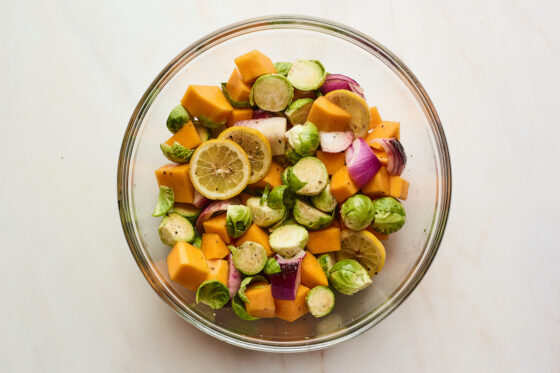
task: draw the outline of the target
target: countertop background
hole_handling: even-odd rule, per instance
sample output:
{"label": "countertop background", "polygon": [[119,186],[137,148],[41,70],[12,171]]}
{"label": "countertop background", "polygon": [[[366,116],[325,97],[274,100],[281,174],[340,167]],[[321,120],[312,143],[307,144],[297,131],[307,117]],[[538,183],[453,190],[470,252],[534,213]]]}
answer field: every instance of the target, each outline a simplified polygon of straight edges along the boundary
{"label": "countertop background", "polygon": [[[414,371],[431,372],[560,372],[560,269],[559,220],[560,50],[559,2],[529,1],[388,1],[176,1],[148,2],[99,0],[95,1],[4,1],[0,15],[0,227],[0,371],[5,372],[157,372],[161,371],[328,372]],[[246,351],[212,339],[182,320],[161,301],[141,275],[124,240],[117,211],[116,192],[117,157],[127,122],[139,98],[157,73],[186,46],[211,31],[244,18],[281,13],[306,14],[336,20],[369,34],[402,58],[427,89],[442,119],[451,151],[453,171],[453,201],[446,233],[435,261],[415,292],[383,322],[356,338],[328,350],[296,355],[280,355]]]}

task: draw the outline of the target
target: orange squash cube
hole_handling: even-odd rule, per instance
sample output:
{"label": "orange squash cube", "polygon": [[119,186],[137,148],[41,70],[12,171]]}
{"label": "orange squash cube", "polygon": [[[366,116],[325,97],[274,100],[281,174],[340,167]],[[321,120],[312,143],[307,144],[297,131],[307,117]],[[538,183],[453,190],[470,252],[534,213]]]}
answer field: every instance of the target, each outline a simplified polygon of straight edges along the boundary
{"label": "orange squash cube", "polygon": [[275,301],[272,296],[271,285],[264,283],[258,283],[250,286],[245,292],[248,302],[245,303],[246,311],[250,316],[262,318],[275,318]]}
{"label": "orange squash cube", "polygon": [[227,91],[232,99],[239,102],[244,102],[249,101],[249,97],[251,89],[251,85],[244,82],[242,76],[237,68],[233,70],[233,71],[226,85]]}
{"label": "orange squash cube", "polygon": [[236,246],[239,246],[245,242],[249,241],[257,243],[261,245],[265,248],[266,252],[269,257],[273,255],[274,253],[271,248],[269,242],[269,236],[262,228],[257,225],[253,223],[243,235],[236,240]]}
{"label": "orange squash cube", "polygon": [[338,203],[342,203],[351,196],[357,193],[359,189],[355,183],[351,179],[346,166],[345,166],[340,169],[332,176],[331,181],[331,192],[337,201]]}
{"label": "orange squash cube", "polygon": [[409,182],[402,178],[398,176],[394,175],[389,175],[389,195],[397,199],[406,200],[408,195]]}
{"label": "orange squash cube", "polygon": [[207,260],[207,263],[209,271],[208,278],[207,276],[206,280],[216,280],[222,282],[227,288],[227,283],[229,271],[229,265],[227,260],[219,259],[213,259],[211,260]]}
{"label": "orange squash cube", "polygon": [[165,142],[167,145],[172,146],[176,142],[189,149],[192,149],[196,147],[201,144],[201,140],[198,132],[191,121],[189,121],[175,134]]}
{"label": "orange squash cube", "polygon": [[324,152],[320,150],[316,152],[316,157],[322,161],[325,165],[327,169],[328,175],[332,175],[340,169],[345,166],[345,152],[333,153]]}
{"label": "orange squash cube", "polygon": [[328,286],[328,280],[326,275],[318,261],[316,257],[308,251],[304,257],[302,261],[301,278],[301,283],[311,289],[316,286]]}
{"label": "orange squash cube", "polygon": [[[322,253],[338,251],[341,249],[340,236],[340,224],[337,220],[333,220],[333,225],[327,228],[322,230],[312,231],[309,232],[309,239],[307,245],[307,249],[313,254],[322,254]],[[335,224],[334,222],[338,222]]]}
{"label": "orange squash cube", "polygon": [[314,101],[306,120],[311,122],[321,131],[344,131],[348,130],[348,126],[351,119],[351,114],[328,100],[323,95]]}
{"label": "orange squash cube", "polygon": [[372,147],[379,150],[383,150],[382,146],[374,141],[375,139],[382,138],[396,138],[400,140],[400,122],[383,121],[377,125],[372,132],[368,134],[366,138],[366,142]]}
{"label": "orange squash cube", "polygon": [[371,132],[378,124],[382,122],[382,120],[377,108],[377,107],[373,106],[375,107],[370,107],[370,122],[368,130],[368,132]]}
{"label": "orange squash cube", "polygon": [[176,282],[193,291],[196,291],[199,285],[208,277],[209,271],[207,263],[201,250],[185,242],[177,242],[167,257],[167,265],[169,275],[172,281]]}
{"label": "orange squash cube", "polygon": [[303,285],[299,285],[297,291],[295,300],[283,300],[275,299],[275,305],[276,311],[275,315],[276,317],[289,322],[292,322],[298,319],[302,316],[309,312],[306,304],[305,299],[310,289]]}
{"label": "orange squash cube", "polygon": [[233,109],[228,117],[226,125],[229,127],[233,126],[235,123],[239,121],[252,119],[253,114],[253,110],[250,108],[245,108],[241,109]]}
{"label": "orange squash cube", "polygon": [[201,248],[204,254],[206,259],[221,259],[227,256],[230,252],[223,240],[218,234],[214,233],[202,233]]}
{"label": "orange squash cube", "polygon": [[261,189],[265,189],[267,183],[270,185],[271,189],[277,186],[282,185],[282,174],[284,170],[282,166],[277,163],[272,161],[270,170],[263,178],[253,184],[249,184],[249,186],[254,188]]}
{"label": "orange squash cube", "polygon": [[252,51],[247,53],[234,59],[234,61],[242,77],[244,82],[249,83],[253,82],[262,75],[276,73],[275,67],[271,59],[257,50]]}
{"label": "orange squash cube", "polygon": [[220,89],[216,86],[190,85],[182,98],[181,103],[189,113],[197,117],[203,116],[211,120],[217,124],[225,124],[229,115],[233,108],[227,100]]}
{"label": "orange squash cube", "polygon": [[190,203],[194,202],[194,188],[190,180],[189,171],[189,164],[180,164],[170,163],[161,167],[155,171],[156,178],[159,186],[166,186],[173,189],[175,202]]}
{"label": "orange squash cube", "polygon": [[362,187],[362,193],[372,199],[380,197],[389,195],[389,175],[385,167],[381,167],[371,180]]}
{"label": "orange squash cube", "polygon": [[221,214],[216,216],[204,222],[203,223],[204,231],[207,233],[214,233],[220,236],[220,237],[226,245],[232,241],[227,232],[226,217],[226,213]]}

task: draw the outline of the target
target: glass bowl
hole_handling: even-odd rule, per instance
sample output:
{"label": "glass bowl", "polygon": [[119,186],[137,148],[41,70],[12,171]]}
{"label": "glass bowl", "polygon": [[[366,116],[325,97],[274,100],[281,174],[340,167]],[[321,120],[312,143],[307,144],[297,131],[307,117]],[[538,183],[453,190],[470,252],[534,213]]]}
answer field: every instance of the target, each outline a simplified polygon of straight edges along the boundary
{"label": "glass bowl", "polygon": [[[123,139],[118,168],[118,199],[121,221],[130,250],[144,275],[156,292],[178,315],[208,334],[231,344],[251,349],[274,352],[291,352],[317,350],[349,339],[378,323],[396,308],[414,289],[427,270],[437,251],[446,225],[451,195],[451,171],[446,139],[437,113],[425,90],[403,62],[373,39],[351,28],[328,20],[288,15],[250,19],[221,29],[195,42],[169,63],[150,85],[135,109]],[[151,216],[157,199],[157,185],[153,170],[168,162],[161,153],[158,145],[170,136],[165,124],[168,113],[179,101],[189,84],[218,85],[226,80],[234,67],[233,58],[256,48],[276,61],[291,61],[299,58],[320,60],[330,73],[342,73],[356,79],[364,89],[368,104],[377,106],[383,119],[402,122],[401,140],[408,154],[408,164],[402,176],[411,182],[408,200],[404,202],[407,213],[407,222],[402,230],[392,236],[385,242],[387,256],[385,268],[374,279],[373,285],[351,297],[338,294],[335,308],[328,316],[318,319],[308,315],[292,323],[276,320],[241,321],[229,307],[216,311],[195,302],[193,293],[170,281],[166,266],[166,257],[170,248],[161,243],[157,231],[159,220]]]}

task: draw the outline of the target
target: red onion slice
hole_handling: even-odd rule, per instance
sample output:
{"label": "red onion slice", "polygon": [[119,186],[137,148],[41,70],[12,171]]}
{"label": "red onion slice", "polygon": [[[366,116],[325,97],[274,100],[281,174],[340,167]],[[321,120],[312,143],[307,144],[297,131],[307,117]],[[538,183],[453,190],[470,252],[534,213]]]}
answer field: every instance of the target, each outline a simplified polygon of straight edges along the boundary
{"label": "red onion slice", "polygon": [[332,91],[340,89],[345,89],[357,94],[363,98],[364,96],[364,91],[356,81],[351,78],[341,74],[329,74],[325,79],[325,81],[320,88],[321,93],[326,94]]}
{"label": "red onion slice", "polygon": [[228,256],[228,262],[229,268],[227,284],[230,294],[230,300],[236,294],[240,287],[241,281],[242,280],[240,271],[236,268],[233,262],[232,254],[230,253]]}
{"label": "red onion slice", "polygon": [[372,150],[368,145],[365,140],[361,138],[357,138],[353,142],[351,146],[347,149],[345,155],[348,172],[351,178],[359,188],[363,187],[379,170],[383,166]]}
{"label": "red onion slice", "polygon": [[270,118],[275,116],[270,112],[259,109],[258,109],[254,111],[253,114],[252,118],[255,119]]}
{"label": "red onion slice", "polygon": [[321,149],[322,151],[330,153],[336,153],[344,151],[352,144],[353,138],[353,131],[335,132],[326,132],[320,131],[319,133]]}
{"label": "red onion slice", "polygon": [[238,205],[242,203],[236,198],[231,198],[231,199],[220,201],[215,201],[208,205],[201,213],[197,220],[196,224],[196,228],[199,233],[203,233],[203,222],[208,220],[215,215],[221,212],[227,211],[227,208],[231,205]]}
{"label": "red onion slice", "polygon": [[204,196],[199,192],[195,189],[194,188],[194,192],[193,205],[198,208],[201,208],[205,206],[209,203],[210,200]]}
{"label": "red onion slice", "polygon": [[306,254],[306,252],[302,250],[295,256],[289,259],[285,259],[279,255],[276,255],[275,258],[280,266],[282,272],[268,276],[271,283],[271,289],[273,298],[283,300],[294,300],[301,280],[301,263],[303,258]]}
{"label": "red onion slice", "polygon": [[398,139],[394,138],[381,138],[372,140],[375,143],[379,143],[383,148],[387,154],[387,170],[389,174],[400,176],[404,170],[407,162],[407,157],[404,148]]}

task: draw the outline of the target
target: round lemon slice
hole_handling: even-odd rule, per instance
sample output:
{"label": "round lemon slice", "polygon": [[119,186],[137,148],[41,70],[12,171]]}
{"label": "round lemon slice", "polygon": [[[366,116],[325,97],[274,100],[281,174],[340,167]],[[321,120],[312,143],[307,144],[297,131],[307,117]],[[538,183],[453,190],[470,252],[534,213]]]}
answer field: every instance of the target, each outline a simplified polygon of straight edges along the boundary
{"label": "round lemon slice", "polygon": [[359,231],[345,230],[341,232],[341,250],[336,252],[336,256],[337,260],[348,259],[353,259],[359,262],[366,270],[370,276],[375,275],[381,271],[385,263],[386,252],[382,243],[370,232],[365,230]]}
{"label": "round lemon slice", "polygon": [[351,114],[351,119],[349,125],[356,137],[364,137],[367,133],[370,121],[370,112],[367,103],[363,98],[356,94],[347,90],[341,89],[329,92],[325,96],[326,99],[345,110]]}
{"label": "round lemon slice", "polygon": [[230,140],[240,145],[247,154],[251,168],[251,172],[248,183],[250,184],[256,182],[264,177],[269,172],[272,161],[272,154],[271,147],[266,137],[259,131],[255,129],[246,127],[235,126],[227,129],[218,136],[218,139]]}
{"label": "round lemon slice", "polygon": [[222,200],[230,198],[240,193],[246,186],[250,177],[251,169],[248,157],[244,150],[236,143],[230,140],[214,139],[202,143],[196,150],[191,159],[189,169],[189,175],[194,188],[206,197],[215,200]]}

